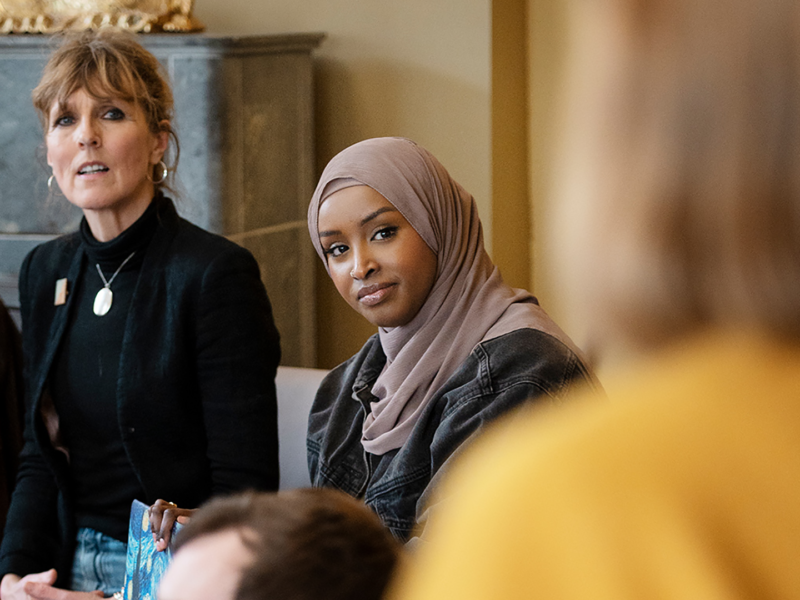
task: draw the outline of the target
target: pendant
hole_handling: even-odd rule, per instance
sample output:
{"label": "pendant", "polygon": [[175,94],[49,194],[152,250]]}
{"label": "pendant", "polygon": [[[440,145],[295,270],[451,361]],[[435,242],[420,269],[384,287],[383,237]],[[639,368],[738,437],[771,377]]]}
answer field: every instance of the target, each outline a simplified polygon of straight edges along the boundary
{"label": "pendant", "polygon": [[112,305],[113,295],[110,289],[106,287],[99,290],[94,300],[93,311],[96,316],[103,316],[108,313]]}

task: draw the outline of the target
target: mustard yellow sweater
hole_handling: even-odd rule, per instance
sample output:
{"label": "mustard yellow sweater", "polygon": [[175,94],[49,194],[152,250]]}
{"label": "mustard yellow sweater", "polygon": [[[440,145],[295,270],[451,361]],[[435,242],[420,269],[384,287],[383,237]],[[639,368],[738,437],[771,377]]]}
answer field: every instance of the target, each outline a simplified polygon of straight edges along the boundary
{"label": "mustard yellow sweater", "polygon": [[679,599],[800,598],[800,348],[752,335],[716,333],[668,349],[624,377],[605,381],[610,400],[571,404],[552,412],[520,415],[496,428],[471,448],[445,485],[446,503],[426,531],[428,541],[396,580],[392,600],[503,599]]}

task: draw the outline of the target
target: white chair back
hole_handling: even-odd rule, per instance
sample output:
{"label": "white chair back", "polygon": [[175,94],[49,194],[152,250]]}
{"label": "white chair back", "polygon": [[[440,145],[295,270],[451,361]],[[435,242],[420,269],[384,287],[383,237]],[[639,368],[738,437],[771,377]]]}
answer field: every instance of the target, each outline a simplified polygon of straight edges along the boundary
{"label": "white chair back", "polygon": [[280,490],[311,486],[307,464],[306,441],[307,425],[310,408],[320,383],[329,371],[318,369],[280,366],[277,371],[276,383],[278,414],[280,472]]}

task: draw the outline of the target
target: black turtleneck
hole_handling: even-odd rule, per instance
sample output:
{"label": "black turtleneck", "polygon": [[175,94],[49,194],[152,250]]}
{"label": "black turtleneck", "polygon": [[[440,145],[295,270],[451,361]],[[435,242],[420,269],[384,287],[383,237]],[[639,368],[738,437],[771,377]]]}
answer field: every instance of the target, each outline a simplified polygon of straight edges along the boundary
{"label": "black turtleneck", "polygon": [[[126,542],[131,500],[145,498],[144,491],[129,462],[122,442],[117,413],[117,389],[119,361],[130,301],[137,283],[146,248],[158,227],[158,205],[161,198],[156,198],[136,222],[110,242],[100,242],[95,239],[85,219],[81,221],[80,232],[87,258],[83,263],[80,276],[72,293],[76,295],[64,337],[56,355],[51,373],[51,390],[60,421],[60,429],[70,456],[71,489],[78,526],[91,528]],[[131,258],[117,274],[110,286],[113,296],[112,307],[103,317],[93,313],[94,298],[103,285],[97,264],[108,281],[131,253]]]}

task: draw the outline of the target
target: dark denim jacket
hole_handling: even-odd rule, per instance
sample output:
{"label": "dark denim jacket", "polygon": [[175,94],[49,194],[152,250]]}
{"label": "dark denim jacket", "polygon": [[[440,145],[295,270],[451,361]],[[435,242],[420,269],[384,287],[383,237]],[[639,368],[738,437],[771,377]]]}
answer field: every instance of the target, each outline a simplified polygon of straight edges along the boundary
{"label": "dark denim jacket", "polygon": [[418,522],[422,521],[431,490],[447,463],[465,441],[494,419],[528,400],[547,399],[553,401],[563,396],[571,384],[581,381],[594,385],[595,380],[588,368],[572,350],[554,337],[535,329],[520,329],[479,344],[429,404],[403,447],[381,456],[366,453],[361,443],[363,421],[370,402],[376,400],[370,391],[386,360],[377,334],[370,338],[359,353],[332,371],[321,384],[310,412],[307,445],[311,482],[318,487],[335,487],[366,502],[399,540],[407,541]]}

